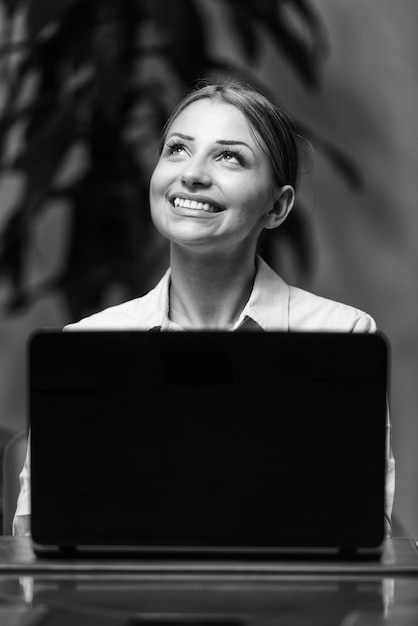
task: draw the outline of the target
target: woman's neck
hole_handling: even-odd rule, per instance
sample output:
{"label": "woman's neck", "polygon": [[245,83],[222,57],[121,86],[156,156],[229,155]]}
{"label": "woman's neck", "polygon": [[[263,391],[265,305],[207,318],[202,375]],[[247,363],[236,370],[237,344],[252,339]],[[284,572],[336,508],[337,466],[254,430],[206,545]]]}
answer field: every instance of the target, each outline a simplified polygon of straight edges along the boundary
{"label": "woman's neck", "polygon": [[171,321],[186,329],[227,329],[233,326],[248,301],[253,285],[256,270],[254,255],[242,255],[238,254],[223,256],[218,254],[201,256],[190,254],[187,250],[171,246],[171,266],[170,309],[169,314]]}

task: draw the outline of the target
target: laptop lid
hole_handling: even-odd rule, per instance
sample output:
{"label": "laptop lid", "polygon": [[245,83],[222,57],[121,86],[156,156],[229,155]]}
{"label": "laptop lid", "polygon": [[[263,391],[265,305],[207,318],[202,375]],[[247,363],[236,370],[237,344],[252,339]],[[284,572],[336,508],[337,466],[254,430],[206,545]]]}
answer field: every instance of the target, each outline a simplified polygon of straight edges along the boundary
{"label": "laptop lid", "polygon": [[190,332],[78,331],[45,330],[34,333],[29,343],[29,409],[31,436],[32,536],[37,553],[54,549],[188,553],[279,554],[283,552],[378,551],[384,538],[385,445],[388,345],[382,334],[194,331]]}

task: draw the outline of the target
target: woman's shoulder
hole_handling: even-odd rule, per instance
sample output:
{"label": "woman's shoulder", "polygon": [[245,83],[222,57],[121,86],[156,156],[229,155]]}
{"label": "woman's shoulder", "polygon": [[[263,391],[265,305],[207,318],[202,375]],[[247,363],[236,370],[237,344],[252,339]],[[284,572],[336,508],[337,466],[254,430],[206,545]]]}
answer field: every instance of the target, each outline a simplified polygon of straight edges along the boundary
{"label": "woman's shoulder", "polygon": [[331,330],[349,332],[375,332],[377,328],[376,323],[373,317],[364,311],[353,306],[318,295],[297,287],[289,286],[289,324],[290,330]]}
{"label": "woman's shoulder", "polygon": [[147,298],[145,295],[122,303],[117,305],[106,308],[98,312],[83,318],[75,323],[68,324],[65,328],[67,330],[76,330],[108,328],[114,328],[118,329],[127,328],[137,328],[141,326],[143,305]]}
{"label": "woman's shoulder", "polygon": [[108,307],[98,312],[83,318],[79,321],[65,326],[65,330],[98,330],[103,329],[130,330],[148,330],[160,324],[167,306],[168,290],[168,274],[166,274],[157,285],[149,292],[141,296],[113,306]]}

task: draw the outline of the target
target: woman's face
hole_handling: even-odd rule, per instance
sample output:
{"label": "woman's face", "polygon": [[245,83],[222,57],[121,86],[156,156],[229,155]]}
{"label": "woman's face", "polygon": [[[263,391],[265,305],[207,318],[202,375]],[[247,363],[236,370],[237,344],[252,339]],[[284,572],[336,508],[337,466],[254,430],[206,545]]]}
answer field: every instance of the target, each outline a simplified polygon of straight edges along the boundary
{"label": "woman's face", "polygon": [[273,208],[277,192],[273,180],[269,160],[255,138],[246,117],[233,105],[205,98],[190,104],[173,122],[168,130],[162,153],[152,176],[150,186],[150,201],[152,218],[157,229],[171,241],[181,245],[198,246],[203,250],[218,251],[247,242],[256,243],[261,232],[267,225],[269,213]]}

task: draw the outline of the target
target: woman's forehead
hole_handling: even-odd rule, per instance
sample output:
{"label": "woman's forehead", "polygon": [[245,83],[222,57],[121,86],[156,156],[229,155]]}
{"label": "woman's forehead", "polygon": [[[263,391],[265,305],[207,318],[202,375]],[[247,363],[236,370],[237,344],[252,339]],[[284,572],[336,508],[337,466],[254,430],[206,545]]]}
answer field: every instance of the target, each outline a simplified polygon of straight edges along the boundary
{"label": "woman's forehead", "polygon": [[177,133],[186,134],[195,137],[206,135],[212,135],[218,139],[242,140],[256,144],[255,132],[246,116],[235,106],[227,102],[206,98],[202,98],[188,105],[172,122],[167,130],[167,134]]}

